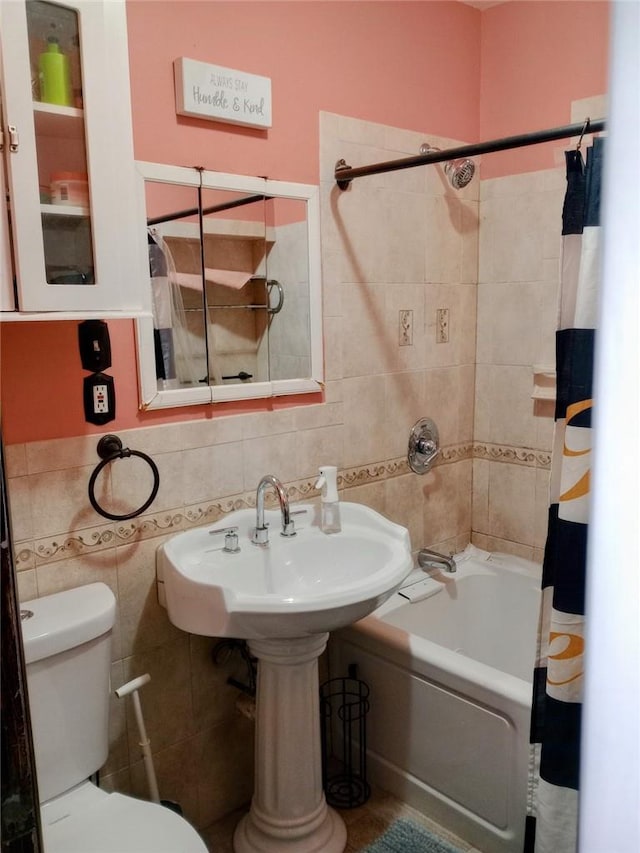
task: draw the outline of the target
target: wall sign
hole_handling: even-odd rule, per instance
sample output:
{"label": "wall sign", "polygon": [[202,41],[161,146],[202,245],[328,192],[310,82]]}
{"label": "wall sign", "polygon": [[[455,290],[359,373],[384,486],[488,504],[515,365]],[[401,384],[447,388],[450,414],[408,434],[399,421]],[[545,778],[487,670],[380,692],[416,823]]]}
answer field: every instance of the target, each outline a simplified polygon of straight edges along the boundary
{"label": "wall sign", "polygon": [[176,108],[178,114],[252,127],[265,128],[271,127],[271,79],[182,57],[174,61]]}

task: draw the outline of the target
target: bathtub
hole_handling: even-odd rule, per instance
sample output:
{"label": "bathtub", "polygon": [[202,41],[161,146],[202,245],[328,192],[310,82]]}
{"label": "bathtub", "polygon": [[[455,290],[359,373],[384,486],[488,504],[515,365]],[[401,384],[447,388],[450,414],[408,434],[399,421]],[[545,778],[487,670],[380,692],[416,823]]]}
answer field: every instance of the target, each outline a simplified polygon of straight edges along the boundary
{"label": "bathtub", "polygon": [[485,853],[522,853],[528,788],[528,741],[540,589],[540,566],[528,560],[469,547],[456,557],[457,573],[413,571],[396,594],[370,616],[332,635],[329,655],[331,676],[345,675],[354,663],[358,677],[370,685],[370,709],[367,719],[368,772],[370,781],[421,811]]}

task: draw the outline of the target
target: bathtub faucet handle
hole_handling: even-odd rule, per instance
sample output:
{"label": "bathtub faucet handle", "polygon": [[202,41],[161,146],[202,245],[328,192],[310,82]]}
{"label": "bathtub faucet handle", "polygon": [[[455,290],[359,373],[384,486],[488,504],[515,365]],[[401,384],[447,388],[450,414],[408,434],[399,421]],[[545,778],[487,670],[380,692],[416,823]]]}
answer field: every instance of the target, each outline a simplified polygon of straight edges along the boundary
{"label": "bathtub faucet handle", "polygon": [[435,456],[438,450],[436,442],[431,439],[419,438],[415,446],[416,452],[426,456]]}
{"label": "bathtub faucet handle", "polygon": [[409,438],[408,451],[408,460],[411,470],[418,474],[425,474],[431,469],[439,452],[440,442],[438,428],[434,421],[429,418],[421,418],[412,428]]}

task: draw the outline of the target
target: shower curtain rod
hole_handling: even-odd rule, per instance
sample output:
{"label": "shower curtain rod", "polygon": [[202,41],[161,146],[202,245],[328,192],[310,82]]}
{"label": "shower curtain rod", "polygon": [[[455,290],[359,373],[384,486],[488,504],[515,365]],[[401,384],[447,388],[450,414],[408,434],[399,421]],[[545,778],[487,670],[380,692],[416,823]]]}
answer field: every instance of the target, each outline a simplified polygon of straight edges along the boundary
{"label": "shower curtain rod", "polygon": [[595,133],[605,129],[605,119],[592,120],[587,118],[584,122],[492,140],[487,142],[470,144],[445,150],[440,150],[405,158],[359,167],[351,167],[342,159],[337,161],[334,176],[340,190],[346,190],[354,178],[463,158],[541,143],[580,135],[580,143],[585,133]]}

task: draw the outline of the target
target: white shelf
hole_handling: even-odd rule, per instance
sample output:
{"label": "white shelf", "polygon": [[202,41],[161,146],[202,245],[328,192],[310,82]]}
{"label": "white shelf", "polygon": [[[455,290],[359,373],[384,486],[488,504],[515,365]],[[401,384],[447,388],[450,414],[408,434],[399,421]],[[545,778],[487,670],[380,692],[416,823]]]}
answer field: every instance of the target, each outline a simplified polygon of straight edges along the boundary
{"label": "white shelf", "polygon": [[532,367],[534,388],[531,397],[535,400],[555,401],[556,397],[556,376],[555,365],[544,365],[533,365]]}
{"label": "white shelf", "polygon": [[[275,242],[275,229],[259,221],[213,219],[205,217],[203,221],[203,231],[206,236],[218,236],[228,238],[269,244]],[[163,237],[185,239],[200,239],[199,223],[191,222],[172,220],[165,223],[160,223],[154,226]]]}
{"label": "white shelf", "polygon": [[59,138],[79,139],[84,137],[84,110],[72,107],[62,106],[40,102],[33,102],[33,106],[36,135]]}
{"label": "white shelf", "polygon": [[136,309],[117,311],[109,311],[96,309],[76,312],[67,311],[33,312],[7,311],[0,311],[0,324],[7,322],[75,321],[79,322],[88,319],[114,320],[119,319],[147,318],[151,319],[151,315],[145,311]]}
{"label": "white shelf", "polygon": [[532,399],[537,400],[548,400],[555,401],[556,397],[556,393],[555,388],[540,388],[535,390],[531,395]]}
{"label": "white shelf", "polygon": [[76,206],[72,205],[52,204],[41,204],[40,206],[42,214],[54,216],[86,217],[90,217],[90,209],[87,207]]}

